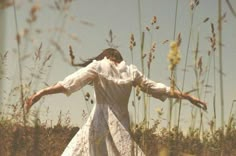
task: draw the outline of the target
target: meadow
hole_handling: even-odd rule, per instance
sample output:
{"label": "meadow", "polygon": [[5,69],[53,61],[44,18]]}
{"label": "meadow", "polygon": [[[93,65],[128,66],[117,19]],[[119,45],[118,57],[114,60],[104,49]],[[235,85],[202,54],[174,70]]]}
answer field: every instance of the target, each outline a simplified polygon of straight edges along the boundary
{"label": "meadow", "polygon": [[[146,128],[143,123],[132,126],[132,134],[134,139],[148,156],[156,156],[154,155],[163,156],[173,155],[186,156],[207,156],[236,155],[236,139],[235,141],[236,133],[235,125],[233,117],[230,123],[225,128],[225,132],[221,129],[204,132],[201,136],[198,129],[191,129],[185,134],[180,130],[175,127],[170,130],[159,126],[159,122],[158,119],[151,128]],[[41,156],[57,156],[61,154],[69,142],[79,129],[79,127],[72,127],[64,123],[59,123],[51,127],[47,127],[42,123],[35,122],[35,126],[27,126],[7,120],[2,119],[0,123],[0,135],[1,139],[0,144],[0,154],[6,156],[24,156],[28,155]]]}

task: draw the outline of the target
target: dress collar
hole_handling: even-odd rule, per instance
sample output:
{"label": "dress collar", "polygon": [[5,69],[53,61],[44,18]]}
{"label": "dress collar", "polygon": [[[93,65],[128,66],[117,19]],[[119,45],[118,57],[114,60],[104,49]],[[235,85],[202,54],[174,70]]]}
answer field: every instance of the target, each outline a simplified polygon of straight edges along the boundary
{"label": "dress collar", "polygon": [[119,63],[117,63],[117,64],[109,59],[105,56],[103,60],[108,62],[113,65],[114,65],[118,68],[124,68],[122,67],[126,66],[126,62],[124,60]]}

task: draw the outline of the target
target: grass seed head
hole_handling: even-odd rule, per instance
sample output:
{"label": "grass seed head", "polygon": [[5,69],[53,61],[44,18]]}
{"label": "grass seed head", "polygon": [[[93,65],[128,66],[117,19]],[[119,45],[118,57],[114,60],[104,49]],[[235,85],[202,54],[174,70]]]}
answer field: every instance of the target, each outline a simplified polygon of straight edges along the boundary
{"label": "grass seed head", "polygon": [[172,72],[174,69],[180,61],[181,58],[180,55],[179,45],[177,41],[172,41],[170,44],[170,48],[168,56],[168,59],[170,63],[169,68]]}
{"label": "grass seed head", "polygon": [[154,15],[151,21],[151,23],[152,25],[156,23],[157,21],[157,17],[155,16]]}
{"label": "grass seed head", "polygon": [[150,29],[147,25],[146,27],[146,30],[149,31],[150,31]]}
{"label": "grass seed head", "polygon": [[154,28],[158,30],[160,27],[161,26],[157,26]]}
{"label": "grass seed head", "polygon": [[134,35],[135,34],[131,33],[130,38],[130,46],[129,47],[132,52],[133,48],[136,46],[135,37],[134,39]]}
{"label": "grass seed head", "polygon": [[192,10],[198,6],[199,4],[199,0],[190,0],[190,6],[191,10]]}

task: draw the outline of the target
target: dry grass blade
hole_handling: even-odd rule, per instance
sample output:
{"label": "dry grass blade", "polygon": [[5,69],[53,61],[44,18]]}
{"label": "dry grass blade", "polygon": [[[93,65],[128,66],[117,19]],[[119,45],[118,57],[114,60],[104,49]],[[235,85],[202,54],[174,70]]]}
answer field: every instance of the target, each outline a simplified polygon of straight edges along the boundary
{"label": "dry grass blade", "polygon": [[75,58],[72,47],[73,46],[69,45],[69,49],[70,61],[72,66],[78,66],[78,64],[75,64],[74,61]]}
{"label": "dry grass blade", "polygon": [[42,45],[42,41],[38,49],[39,50],[35,52],[35,56],[36,60],[40,60],[41,58],[41,53]]}
{"label": "dry grass blade", "polygon": [[204,19],[203,23],[205,23],[211,18],[208,17]]}
{"label": "dry grass blade", "polygon": [[191,90],[190,90],[184,93],[188,94],[198,91],[200,89],[193,89]]}
{"label": "dry grass blade", "polygon": [[231,12],[234,16],[235,18],[236,16],[236,12],[232,6],[229,0],[226,0],[226,2]]}

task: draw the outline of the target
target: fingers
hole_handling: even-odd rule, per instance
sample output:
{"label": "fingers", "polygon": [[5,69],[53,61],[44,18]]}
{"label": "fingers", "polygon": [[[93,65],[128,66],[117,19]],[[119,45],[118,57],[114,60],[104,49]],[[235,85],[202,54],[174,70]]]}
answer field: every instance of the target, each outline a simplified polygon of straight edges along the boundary
{"label": "fingers", "polygon": [[37,94],[35,94],[33,95],[26,100],[25,105],[26,112],[28,113],[33,104],[37,102],[38,101],[40,97],[39,98]]}
{"label": "fingers", "polygon": [[26,111],[26,113],[28,113],[30,108],[31,108],[32,104],[32,97],[30,97],[30,98],[26,100],[24,108]]}
{"label": "fingers", "polygon": [[203,109],[206,110],[207,110],[207,104],[204,102],[200,100],[198,101],[202,106],[203,104]]}
{"label": "fingers", "polygon": [[191,103],[201,108],[206,111],[207,109],[207,104],[199,99],[194,97],[192,97],[190,101]]}
{"label": "fingers", "polygon": [[201,108],[206,111],[207,109],[207,104],[205,102],[201,101],[198,102],[201,104]]}
{"label": "fingers", "polygon": [[203,105],[203,109],[206,110],[207,110],[207,104],[205,102]]}

